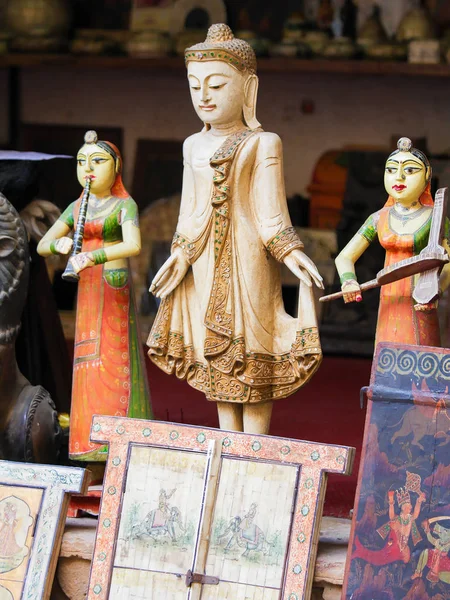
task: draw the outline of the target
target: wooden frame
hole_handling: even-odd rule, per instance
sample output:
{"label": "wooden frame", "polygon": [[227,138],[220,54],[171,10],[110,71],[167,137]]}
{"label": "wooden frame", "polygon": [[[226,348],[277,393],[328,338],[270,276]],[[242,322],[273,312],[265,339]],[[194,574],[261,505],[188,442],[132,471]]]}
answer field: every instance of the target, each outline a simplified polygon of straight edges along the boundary
{"label": "wooden frame", "polygon": [[[247,460],[256,468],[263,464],[272,468],[287,467],[294,469],[296,483],[289,501],[289,520],[280,586],[273,593],[288,600],[308,599],[311,590],[321,516],[328,472],[347,474],[351,472],[354,455],[353,448],[258,435],[254,435],[169,423],[112,417],[94,416],[91,434],[91,441],[109,444],[109,453],[104,482],[104,489],[93,556],[87,600],[105,600],[116,595],[110,594],[114,566],[117,573],[120,569],[118,554],[121,519],[127,520],[123,497],[128,493],[127,478],[131,472],[130,459],[144,449],[150,452],[173,450],[184,451],[183,457],[203,455],[206,461],[203,492],[198,530],[197,551],[193,553],[192,570],[204,576],[210,536],[211,514],[205,509],[220,491],[219,474],[226,459]],[[194,578],[194,588],[187,587],[185,598],[197,598],[200,592]],[[146,471],[146,477],[155,491],[156,481]],[[168,494],[163,490],[165,499]]]}
{"label": "wooden frame", "polygon": [[84,493],[87,488],[87,473],[84,469],[67,467],[0,461],[0,518],[2,525],[0,532],[0,586],[3,598],[35,600],[47,599],[50,595],[69,501],[70,493]]}

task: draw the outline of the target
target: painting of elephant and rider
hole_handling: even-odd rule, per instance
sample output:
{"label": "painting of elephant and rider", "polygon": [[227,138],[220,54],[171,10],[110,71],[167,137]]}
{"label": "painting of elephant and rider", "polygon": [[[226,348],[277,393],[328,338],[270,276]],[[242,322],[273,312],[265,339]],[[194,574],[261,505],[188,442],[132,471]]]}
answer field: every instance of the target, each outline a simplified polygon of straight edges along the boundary
{"label": "painting of elephant and rider", "polygon": [[354,600],[450,600],[450,389],[450,350],[433,348],[379,344],[373,368],[365,436],[366,441],[355,508],[356,518],[354,522],[350,543],[351,560],[347,575],[344,598]]}
{"label": "painting of elephant and rider", "polygon": [[[122,595],[125,590],[135,586],[135,569],[140,571],[140,585],[145,581],[146,597],[151,586],[155,586],[154,597],[167,598],[165,594],[169,588],[173,598],[186,598],[186,586],[181,576],[188,571],[192,563],[200,523],[203,494],[203,482],[206,464],[205,455],[161,449],[134,447],[131,454],[112,580],[112,597]],[[225,458],[222,463],[220,480],[214,505],[206,508],[211,514],[211,540],[206,559],[206,571],[219,579],[220,583],[203,592],[202,597],[209,600],[226,598],[231,585],[233,599],[277,600],[281,589],[297,479],[297,469],[293,466],[286,466]],[[180,575],[176,579],[167,573]],[[164,592],[160,591],[164,579]]]}

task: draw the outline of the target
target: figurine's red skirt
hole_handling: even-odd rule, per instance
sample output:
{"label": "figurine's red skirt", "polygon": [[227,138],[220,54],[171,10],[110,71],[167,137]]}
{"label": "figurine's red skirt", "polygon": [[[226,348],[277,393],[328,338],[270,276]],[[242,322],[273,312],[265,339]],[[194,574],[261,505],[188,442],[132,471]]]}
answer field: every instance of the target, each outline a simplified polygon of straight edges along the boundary
{"label": "figurine's red skirt", "polygon": [[151,418],[147,381],[141,355],[142,351],[138,339],[134,302],[130,285],[128,269],[105,270],[102,264],[82,271],[79,283],[74,354],[73,388],[70,421],[69,454],[73,460],[106,461],[106,448],[90,442],[92,416],[96,414],[112,416],[127,416],[141,418]]}

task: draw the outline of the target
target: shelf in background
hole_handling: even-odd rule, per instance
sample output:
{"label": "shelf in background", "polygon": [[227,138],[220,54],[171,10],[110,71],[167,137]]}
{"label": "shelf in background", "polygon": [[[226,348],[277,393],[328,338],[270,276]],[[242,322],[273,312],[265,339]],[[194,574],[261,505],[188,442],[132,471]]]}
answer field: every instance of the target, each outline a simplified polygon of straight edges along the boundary
{"label": "shelf in background", "polygon": [[[314,59],[309,60],[290,58],[258,58],[258,72],[303,73],[322,73],[356,75],[385,75],[431,77],[450,77],[450,64],[412,64],[404,62],[387,61],[337,60]],[[84,69],[136,69],[159,70],[180,70],[184,68],[184,61],[181,57],[137,58],[125,56],[78,56],[67,54],[17,54],[0,55],[0,68],[18,67],[23,68],[50,67],[66,67]]]}

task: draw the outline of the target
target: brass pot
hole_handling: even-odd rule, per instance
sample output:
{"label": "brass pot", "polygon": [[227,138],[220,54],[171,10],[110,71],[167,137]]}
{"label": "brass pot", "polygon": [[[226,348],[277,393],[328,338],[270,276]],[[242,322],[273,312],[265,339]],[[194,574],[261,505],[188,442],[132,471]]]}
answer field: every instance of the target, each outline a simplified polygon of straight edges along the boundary
{"label": "brass pot", "polygon": [[69,28],[70,22],[70,13],[66,0],[9,0],[6,10],[6,26],[13,34],[34,37],[45,37],[65,35]]}
{"label": "brass pot", "polygon": [[404,16],[396,32],[396,37],[398,41],[406,43],[413,40],[435,39],[435,27],[430,15],[424,8],[413,8]]}
{"label": "brass pot", "polygon": [[387,43],[388,39],[387,35],[381,20],[380,7],[376,5],[373,9],[372,14],[365,22],[360,29],[357,41],[358,45],[365,50],[373,46]]}

